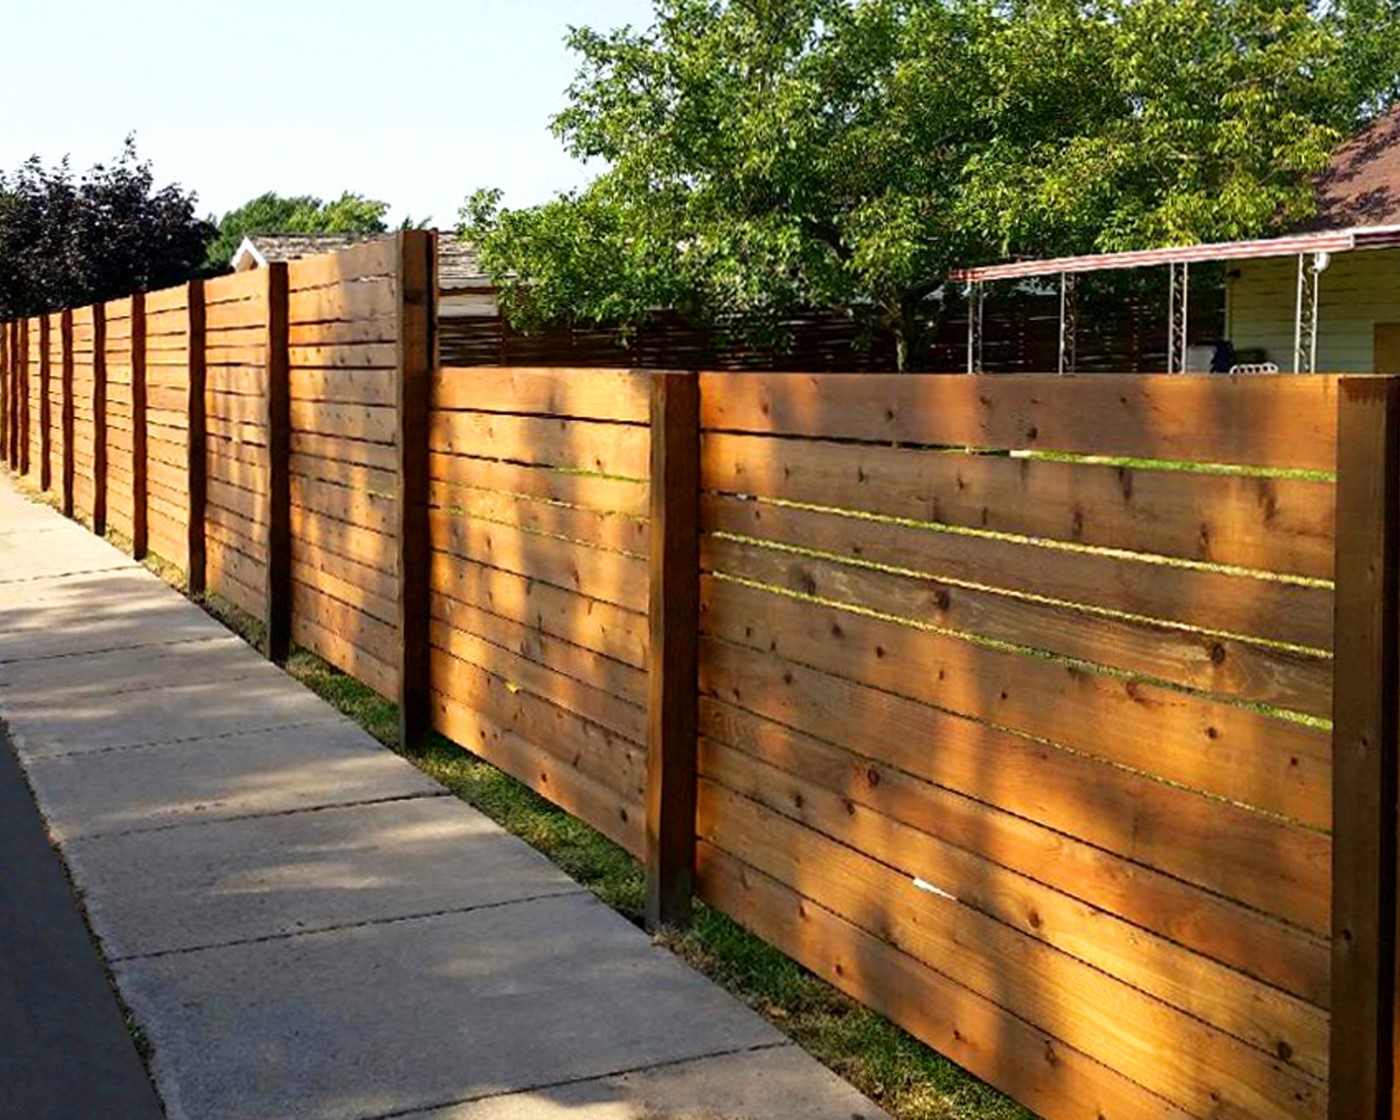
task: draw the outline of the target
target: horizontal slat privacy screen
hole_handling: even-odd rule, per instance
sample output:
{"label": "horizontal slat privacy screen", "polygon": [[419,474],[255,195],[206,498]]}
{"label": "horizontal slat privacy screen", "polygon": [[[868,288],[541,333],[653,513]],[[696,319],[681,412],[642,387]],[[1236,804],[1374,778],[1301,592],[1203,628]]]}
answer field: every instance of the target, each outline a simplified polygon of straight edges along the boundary
{"label": "horizontal slat privacy screen", "polygon": [[[1385,481],[1399,468],[1400,402],[1392,380],[1307,377],[780,375],[436,366],[421,317],[425,273],[405,264],[427,241],[406,235],[339,254],[9,325],[3,335],[6,457],[93,526],[127,536],[145,518],[149,549],[275,629],[280,610],[294,640],[394,701],[422,686],[432,725],[645,859],[661,891],[657,841],[678,813],[695,825],[665,858],[693,862],[698,893],[816,972],[1051,1120],[1087,1117],[1372,1117],[1391,1075],[1385,1054],[1384,886],[1395,854],[1357,792],[1393,780],[1366,743],[1393,744],[1394,661],[1357,621],[1371,604],[1393,603],[1393,575],[1355,550],[1397,547]],[[699,668],[679,714],[656,683],[685,659],[656,640],[658,590],[691,582],[699,608],[687,631]],[[698,384],[700,416],[689,433],[658,428],[661,403]],[[1350,689],[1346,764],[1333,765],[1333,689],[1340,672]],[[677,757],[692,769],[693,804],[685,782],[657,791]],[[688,524],[695,550],[656,547]],[[1338,415],[1355,430],[1339,473]],[[405,543],[419,514],[427,546],[420,555]],[[1357,586],[1355,571],[1376,573],[1384,593]],[[680,602],[666,602],[666,626],[685,626]],[[676,495],[689,456],[699,484]]]}

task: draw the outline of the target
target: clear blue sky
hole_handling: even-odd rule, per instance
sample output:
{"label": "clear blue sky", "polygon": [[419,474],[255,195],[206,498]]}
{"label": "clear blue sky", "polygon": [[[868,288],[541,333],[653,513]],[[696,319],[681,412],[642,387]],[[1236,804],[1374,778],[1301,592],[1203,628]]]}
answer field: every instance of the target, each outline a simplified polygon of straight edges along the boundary
{"label": "clear blue sky", "polygon": [[140,154],[153,162],[158,182],[176,181],[199,194],[201,212],[222,212],[265,190],[333,196],[347,189],[390,201],[395,216],[431,217],[444,228],[453,225],[464,196],[477,186],[500,186],[511,205],[527,205],[585,181],[588,173],[568,158],[547,128],[576,66],[562,39],[570,23],[605,28],[650,24],[649,0],[227,0],[52,0],[6,6],[0,72],[0,166],[10,170],[33,153],[52,163],[67,153],[79,169],[114,156],[127,132],[136,132]]}

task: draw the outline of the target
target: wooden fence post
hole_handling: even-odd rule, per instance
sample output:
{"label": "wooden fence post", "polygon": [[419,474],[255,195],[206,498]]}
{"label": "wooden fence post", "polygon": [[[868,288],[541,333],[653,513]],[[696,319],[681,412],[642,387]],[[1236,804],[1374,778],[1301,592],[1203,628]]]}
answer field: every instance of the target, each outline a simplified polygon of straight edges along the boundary
{"label": "wooden fence post", "polygon": [[52,486],[51,455],[52,445],[50,388],[52,375],[50,354],[51,342],[50,316],[46,314],[39,319],[40,374],[39,378],[40,406],[40,447],[39,484],[41,491],[48,492]]}
{"label": "wooden fence post", "polygon": [[148,551],[148,459],[146,353],[146,322],[144,293],[134,293],[131,301],[130,346],[132,428],[132,552],[135,559],[144,559]]}
{"label": "wooden fence post", "polygon": [[99,536],[105,536],[106,530],[108,472],[107,423],[106,322],[105,303],[93,304],[93,434],[93,520],[92,531]]}
{"label": "wooden fence post", "polygon": [[429,530],[429,459],[428,440],[433,374],[436,363],[437,240],[434,233],[407,230],[398,235],[396,261],[398,299],[396,396],[398,470],[396,492],[398,601],[398,696],[400,745],[408,752],[421,751],[432,729],[431,709],[429,572],[431,561]]}
{"label": "wooden fence post", "polygon": [[290,654],[292,605],[290,503],[290,421],[289,344],[289,277],[286,262],[272,262],[267,268],[266,408],[268,527],[266,577],[266,657],[279,664],[284,663]]}
{"label": "wooden fence post", "polygon": [[206,396],[207,375],[204,286],[202,280],[193,280],[187,285],[187,417],[187,481],[188,511],[187,536],[187,583],[189,592],[196,596],[204,594],[207,586],[206,517],[207,495],[207,447]]}
{"label": "wooden fence post", "polygon": [[1400,378],[1344,378],[1339,381],[1337,431],[1336,561],[1333,764],[1332,1000],[1329,1113],[1332,1120],[1376,1120],[1391,1116],[1395,1081],[1397,821],[1397,726],[1400,722],[1400,434]]}
{"label": "wooden fence post", "polygon": [[650,530],[649,547],[649,685],[647,723],[646,818],[647,927],[654,930],[662,926],[684,927],[690,919],[695,855],[697,696],[699,603],[698,511],[700,487],[699,378],[695,373],[657,373],[651,383]]}
{"label": "wooden fence post", "polygon": [[74,435],[74,408],[73,393],[74,371],[73,324],[72,309],[65,309],[61,314],[60,325],[62,350],[61,365],[61,423],[63,435],[62,490],[62,506],[64,515],[71,518],[74,511],[74,484],[75,464],[73,443]]}

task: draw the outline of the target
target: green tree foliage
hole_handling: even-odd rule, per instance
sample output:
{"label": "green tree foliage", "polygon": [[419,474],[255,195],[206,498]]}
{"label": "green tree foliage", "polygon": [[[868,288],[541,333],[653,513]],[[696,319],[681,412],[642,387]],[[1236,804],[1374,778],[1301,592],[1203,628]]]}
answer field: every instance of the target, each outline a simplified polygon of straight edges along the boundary
{"label": "green tree foliage", "polygon": [[338,199],[327,201],[308,195],[284,197],[274,192],[268,192],[225,214],[218,224],[217,235],[208,246],[207,263],[212,270],[225,270],[244,237],[255,234],[296,233],[342,233],[369,234],[387,232],[385,218],[390,204],[345,191]]}
{"label": "green tree foliage", "polygon": [[174,184],[156,188],[151,166],[138,158],[133,138],[128,138],[120,156],[113,163],[95,166],[76,178],[67,161],[46,168],[36,155],[12,173],[0,173],[0,319],[9,319],[175,285],[197,274],[213,227],[195,216],[196,197]]}
{"label": "green tree foliage", "polygon": [[662,307],[769,326],[803,307],[839,308],[895,333],[902,364],[917,365],[924,329],[941,308],[943,279],[951,266],[1021,255],[1107,250],[1258,235],[1311,213],[1308,175],[1324,167],[1333,144],[1396,92],[1400,21],[1393,0],[656,0],[655,23],[645,31],[572,29],[568,42],[582,60],[565,109],[552,126],[572,155],[604,165],[591,186],[528,210],[502,210],[499,192],[479,190],[462,211],[463,234],[477,241],[515,324],[526,327],[573,320],[631,325]]}

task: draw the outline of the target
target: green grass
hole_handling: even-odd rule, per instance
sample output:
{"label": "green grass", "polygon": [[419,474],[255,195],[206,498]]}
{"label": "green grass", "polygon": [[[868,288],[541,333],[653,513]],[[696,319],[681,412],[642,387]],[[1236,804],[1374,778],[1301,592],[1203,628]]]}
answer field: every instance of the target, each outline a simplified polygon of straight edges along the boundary
{"label": "green grass", "polygon": [[[697,901],[691,930],[663,935],[660,941],[692,966],[726,988],[899,1120],[1028,1120],[1034,1115],[983,1083],[882,1017],[851,999],[721,913]],[[406,757],[456,795],[540,851],[607,905],[641,925],[646,884],[640,864],[627,852],[497,768],[436,734],[419,755]],[[297,649],[288,660],[287,671],[392,749],[398,750],[397,707],[307,651]],[[254,645],[261,641],[261,626],[240,611],[210,595],[201,605]],[[167,579],[179,580],[176,570],[157,561],[151,565]]]}

